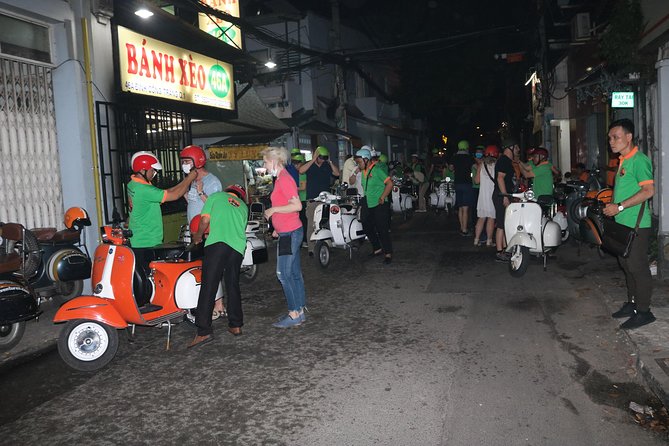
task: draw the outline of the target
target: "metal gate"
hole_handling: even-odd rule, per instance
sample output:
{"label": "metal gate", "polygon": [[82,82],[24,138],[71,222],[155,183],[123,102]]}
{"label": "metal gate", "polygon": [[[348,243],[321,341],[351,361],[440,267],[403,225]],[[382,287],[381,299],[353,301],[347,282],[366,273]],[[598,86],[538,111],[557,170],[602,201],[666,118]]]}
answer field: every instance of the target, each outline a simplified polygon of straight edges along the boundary
{"label": "metal gate", "polygon": [[0,58],[0,221],[18,222],[30,228],[61,225],[63,212],[62,193],[56,131],[51,72],[51,68],[3,58]]}
{"label": "metal gate", "polygon": [[[127,221],[128,203],[126,185],[132,173],[130,162],[133,153],[142,150],[151,151],[157,155],[163,167],[152,184],[162,189],[166,189],[177,184],[182,178],[179,154],[182,148],[191,143],[191,135],[190,118],[183,113],[118,103],[96,102],[96,109],[103,205],[105,223],[113,222],[115,210],[120,220]],[[162,204],[163,214],[185,211],[186,205],[185,199]]]}

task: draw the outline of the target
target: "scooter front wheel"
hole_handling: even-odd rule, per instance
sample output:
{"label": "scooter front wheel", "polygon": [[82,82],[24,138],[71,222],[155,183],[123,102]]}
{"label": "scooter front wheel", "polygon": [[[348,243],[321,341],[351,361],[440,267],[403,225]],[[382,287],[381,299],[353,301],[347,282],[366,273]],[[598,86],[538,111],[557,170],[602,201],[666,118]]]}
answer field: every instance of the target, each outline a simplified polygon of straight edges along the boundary
{"label": "scooter front wheel", "polygon": [[55,286],[58,294],[53,297],[53,301],[59,305],[61,305],[75,297],[80,296],[83,292],[83,280],[76,280],[74,281],[60,282],[56,282]]}
{"label": "scooter front wheel", "polygon": [[509,263],[509,271],[512,276],[518,278],[523,276],[527,270],[529,263],[529,248],[524,246],[519,245],[515,245],[512,249],[510,258]]}
{"label": "scooter front wheel", "polygon": [[327,268],[330,262],[330,250],[329,246],[326,242],[322,241],[318,241],[315,246],[315,253],[317,257],[319,263],[323,268]]}
{"label": "scooter front wheel", "polygon": [[26,322],[24,321],[5,325],[0,325],[0,351],[9,351],[19,343],[22,338],[25,331]]}
{"label": "scooter front wheel", "polygon": [[114,357],[118,348],[118,333],[116,329],[103,323],[81,319],[69,321],[61,332],[58,341],[58,350],[61,357],[67,365],[77,370],[87,372],[99,370],[108,364]]}

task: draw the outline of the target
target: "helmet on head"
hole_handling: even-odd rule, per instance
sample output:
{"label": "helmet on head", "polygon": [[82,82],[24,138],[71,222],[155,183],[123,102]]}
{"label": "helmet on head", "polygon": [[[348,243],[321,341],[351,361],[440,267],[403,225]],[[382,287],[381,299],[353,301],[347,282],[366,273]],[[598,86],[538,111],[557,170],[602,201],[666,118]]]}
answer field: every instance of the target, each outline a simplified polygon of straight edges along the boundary
{"label": "helmet on head", "polygon": [[162,170],[162,166],[159,161],[157,157],[152,153],[147,151],[140,151],[132,155],[131,161],[132,172],[138,172],[152,168],[156,170]]}
{"label": "helmet on head", "polygon": [[301,152],[299,148],[292,148],[290,154],[291,152],[291,156],[294,155],[302,154],[301,153]]}
{"label": "helmet on head", "polygon": [[468,150],[470,146],[468,141],[466,140],[462,140],[458,142],[458,150]]}
{"label": "helmet on head", "polygon": [[476,150],[485,150],[486,147],[485,146],[481,144],[482,145],[477,145],[476,148]]}
{"label": "helmet on head", "polygon": [[356,152],[355,156],[360,157],[364,159],[371,159],[372,155],[370,150],[365,148],[362,148]]}
{"label": "helmet on head", "polygon": [[81,230],[85,226],[90,226],[91,224],[90,219],[86,210],[80,207],[71,207],[65,212],[64,219],[65,228],[70,229]]}
{"label": "helmet on head", "polygon": [[387,163],[388,161],[388,157],[387,155],[382,153],[382,154],[379,155],[379,161],[383,163]]}
{"label": "helmet on head", "polygon": [[484,156],[488,156],[490,157],[497,158],[499,155],[499,148],[495,145],[489,145],[485,148],[484,155]]}
{"label": "helmet on head", "polygon": [[516,139],[511,137],[509,138],[505,138],[502,142],[502,146],[503,150],[514,147],[514,146],[518,145],[518,143]]}
{"label": "helmet on head", "polygon": [[294,154],[296,155],[292,155],[291,159],[294,161],[303,162],[305,161],[305,159],[304,155],[300,154]]}
{"label": "helmet on head", "polygon": [[417,153],[413,153],[412,152],[411,157],[419,158],[419,155]]}
{"label": "helmet on head", "polygon": [[180,153],[180,158],[184,159],[191,159],[195,168],[201,168],[205,166],[206,160],[206,156],[204,151],[201,147],[194,145],[189,145],[183,149]]}
{"label": "helmet on head", "polygon": [[529,156],[539,155],[541,156],[548,157],[548,152],[545,148],[541,147],[537,147],[539,148],[534,148],[529,150],[528,153]]}
{"label": "helmet on head", "polygon": [[326,147],[322,146],[318,146],[316,150],[319,157],[320,156],[329,156],[329,151]]}
{"label": "helmet on head", "polygon": [[[191,234],[191,235],[196,233],[198,231],[200,223],[201,218],[201,214],[196,214],[190,222],[189,227]],[[209,228],[206,229],[205,234],[209,234]]]}
{"label": "helmet on head", "polygon": [[225,192],[231,192],[237,195],[241,200],[245,202],[246,200],[246,192],[244,188],[240,185],[236,184],[232,184],[234,185],[230,185],[225,188]]}

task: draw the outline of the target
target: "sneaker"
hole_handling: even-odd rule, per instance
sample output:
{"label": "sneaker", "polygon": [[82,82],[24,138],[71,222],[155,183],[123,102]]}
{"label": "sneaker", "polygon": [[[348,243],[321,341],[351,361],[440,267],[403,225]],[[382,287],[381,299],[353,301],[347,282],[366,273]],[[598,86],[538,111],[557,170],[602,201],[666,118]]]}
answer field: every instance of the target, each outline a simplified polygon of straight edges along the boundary
{"label": "sneaker", "polygon": [[636,308],[636,304],[632,302],[627,302],[622,305],[622,306],[618,311],[614,312],[611,316],[614,318],[619,318],[630,317],[634,315],[635,313]]}
{"label": "sneaker", "polygon": [[304,248],[308,248],[308,243],[306,242],[302,242],[301,247]]}
{"label": "sneaker", "polygon": [[478,238],[477,240],[475,237],[473,244],[475,245],[473,246],[479,246],[480,242]]}
{"label": "sneaker", "polygon": [[510,258],[502,251],[498,252],[497,252],[495,257],[495,261],[502,263],[508,263],[510,260]]}
{"label": "sneaker", "polygon": [[272,324],[273,327],[278,328],[285,329],[295,327],[300,325],[304,322],[305,318],[304,317],[304,312],[296,318],[293,318],[289,315],[278,321]]}
{"label": "sneaker", "polygon": [[650,310],[644,312],[635,310],[635,314],[622,324],[620,326],[621,329],[634,329],[651,323],[657,320]]}

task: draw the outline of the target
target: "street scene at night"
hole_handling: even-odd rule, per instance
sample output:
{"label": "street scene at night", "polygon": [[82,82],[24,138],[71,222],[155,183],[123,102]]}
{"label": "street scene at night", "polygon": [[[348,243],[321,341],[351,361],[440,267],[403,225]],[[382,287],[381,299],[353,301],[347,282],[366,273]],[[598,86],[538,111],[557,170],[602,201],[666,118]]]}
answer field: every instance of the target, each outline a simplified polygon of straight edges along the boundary
{"label": "street scene at night", "polygon": [[664,180],[669,160],[669,3],[657,0],[476,0],[472,2],[371,0],[35,0],[0,0],[0,367],[0,444],[404,445],[660,445],[669,443],[669,260]]}

